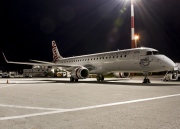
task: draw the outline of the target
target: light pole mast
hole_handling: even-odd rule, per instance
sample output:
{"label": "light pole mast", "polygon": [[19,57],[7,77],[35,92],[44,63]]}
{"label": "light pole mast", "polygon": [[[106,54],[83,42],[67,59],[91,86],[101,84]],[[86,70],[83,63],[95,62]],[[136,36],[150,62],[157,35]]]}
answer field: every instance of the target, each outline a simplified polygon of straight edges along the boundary
{"label": "light pole mast", "polygon": [[131,48],[135,48],[136,47],[135,45],[135,41],[134,30],[135,32],[134,25],[134,5],[133,4],[134,0],[131,0]]}

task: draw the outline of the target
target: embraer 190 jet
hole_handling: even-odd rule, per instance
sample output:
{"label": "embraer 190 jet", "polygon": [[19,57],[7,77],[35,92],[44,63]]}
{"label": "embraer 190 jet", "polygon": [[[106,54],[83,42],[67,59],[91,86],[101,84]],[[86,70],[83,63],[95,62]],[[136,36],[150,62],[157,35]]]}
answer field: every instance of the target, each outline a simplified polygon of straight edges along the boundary
{"label": "embraer 190 jet", "polygon": [[106,52],[91,54],[64,58],[60,55],[57,47],[55,41],[52,41],[53,61],[54,62],[49,62],[34,60],[32,60],[38,63],[24,62],[20,62],[8,61],[3,53],[5,59],[7,63],[20,64],[31,65],[35,65],[50,66],[54,68],[61,67],[66,70],[71,72],[70,82],[78,81],[78,79],[83,79],[87,78],[90,74],[97,74],[97,81],[103,81],[104,79],[104,75],[105,75],[109,73],[113,73],[114,76],[122,78],[129,77],[130,73],[144,73],[144,78],[143,83],[150,83],[150,81],[148,77],[148,73],[151,72],[157,72],[171,70],[174,68],[175,64],[171,59],[164,55],[159,53],[156,49],[143,47],[141,48],[135,48],[131,49],[121,50]]}

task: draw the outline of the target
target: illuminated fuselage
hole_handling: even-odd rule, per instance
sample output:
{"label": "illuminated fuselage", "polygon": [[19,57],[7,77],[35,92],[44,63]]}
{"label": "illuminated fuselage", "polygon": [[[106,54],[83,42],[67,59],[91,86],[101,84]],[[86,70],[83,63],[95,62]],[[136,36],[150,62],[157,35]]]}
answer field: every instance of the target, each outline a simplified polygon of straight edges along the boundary
{"label": "illuminated fuselage", "polygon": [[75,65],[82,66],[89,69],[89,73],[92,74],[104,74],[110,72],[116,71],[127,72],[153,72],[164,71],[172,69],[175,65],[173,61],[164,55],[158,53],[158,51],[154,49],[150,48],[135,48],[133,49],[121,50],[108,52],[92,54],[87,55],[77,56],[66,58],[64,58],[60,60],[55,62],[56,64],[67,65]]}

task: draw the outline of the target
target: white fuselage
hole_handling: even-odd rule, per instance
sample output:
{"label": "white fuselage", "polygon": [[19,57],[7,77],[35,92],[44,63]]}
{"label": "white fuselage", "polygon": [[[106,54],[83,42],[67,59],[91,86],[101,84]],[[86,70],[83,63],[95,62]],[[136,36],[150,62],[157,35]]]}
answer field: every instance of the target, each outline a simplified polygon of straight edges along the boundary
{"label": "white fuselage", "polygon": [[64,58],[56,62],[56,64],[69,65],[77,65],[85,67],[89,69],[89,73],[92,74],[103,74],[116,71],[127,72],[155,72],[168,70],[172,69],[175,65],[173,61],[164,55],[156,53],[159,51],[151,48],[134,48],[136,49],[131,49],[114,51],[101,53],[78,56],[74,57]]}

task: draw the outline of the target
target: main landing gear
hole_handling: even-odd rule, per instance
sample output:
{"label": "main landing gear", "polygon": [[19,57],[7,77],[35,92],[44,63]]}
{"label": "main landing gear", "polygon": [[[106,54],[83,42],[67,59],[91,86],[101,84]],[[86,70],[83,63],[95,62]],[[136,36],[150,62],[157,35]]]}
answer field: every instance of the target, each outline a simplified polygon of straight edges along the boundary
{"label": "main landing gear", "polygon": [[73,81],[78,82],[78,79],[74,79],[71,75],[70,80],[70,82],[75,82]]}
{"label": "main landing gear", "polygon": [[96,81],[104,81],[104,76],[102,75],[97,75],[96,79],[98,80]]}
{"label": "main landing gear", "polygon": [[144,78],[143,83],[151,83],[149,78],[148,77],[148,72],[145,72],[144,74]]}

